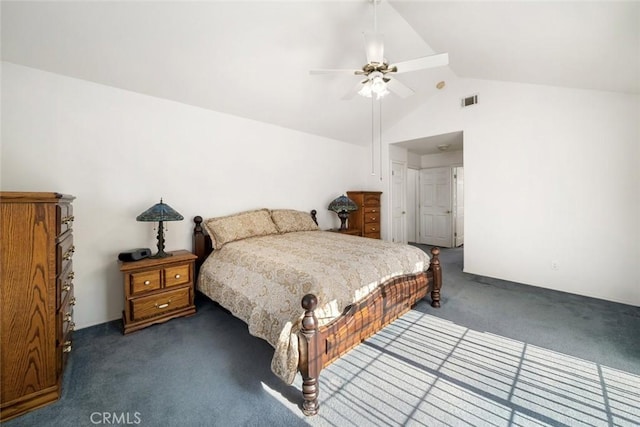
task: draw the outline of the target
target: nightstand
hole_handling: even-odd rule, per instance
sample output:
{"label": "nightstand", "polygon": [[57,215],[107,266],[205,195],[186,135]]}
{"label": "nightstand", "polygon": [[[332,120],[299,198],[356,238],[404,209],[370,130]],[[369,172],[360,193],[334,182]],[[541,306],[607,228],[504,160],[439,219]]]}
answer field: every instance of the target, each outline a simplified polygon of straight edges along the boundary
{"label": "nightstand", "polygon": [[335,232],[337,232],[343,234],[353,235],[357,236],[361,236],[361,230],[357,229],[350,229],[344,230],[334,229],[330,229],[326,231]]}
{"label": "nightstand", "polygon": [[194,303],[194,262],[197,257],[188,250],[172,251],[172,256],[161,258],[147,258],[139,261],[127,262],[120,262],[120,270],[124,276],[124,293],[125,297],[123,315],[123,333],[126,334],[154,324],[161,323],[171,319],[194,314],[196,310]]}

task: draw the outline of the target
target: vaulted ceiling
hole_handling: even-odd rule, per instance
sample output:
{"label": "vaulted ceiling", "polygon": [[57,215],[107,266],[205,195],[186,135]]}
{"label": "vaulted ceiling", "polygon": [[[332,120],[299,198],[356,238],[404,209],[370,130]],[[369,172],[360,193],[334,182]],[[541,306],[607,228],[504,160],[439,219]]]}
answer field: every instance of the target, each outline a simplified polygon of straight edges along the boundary
{"label": "vaulted ceiling", "polygon": [[[284,1],[198,1],[45,2],[1,1],[2,60],[68,76],[353,143],[367,144],[371,137],[371,101],[356,95],[350,100],[340,99],[360,81],[353,75],[309,75],[311,68],[359,68],[366,63],[362,33],[373,29],[373,6],[370,0]],[[476,78],[638,94],[640,90],[640,2],[588,1],[540,1],[382,1],[377,8],[378,29],[385,36],[385,55],[391,63],[442,52],[449,52],[450,66],[398,75],[398,79],[414,90],[416,94],[404,100],[392,94],[384,99],[384,124],[392,124],[434,95],[436,82],[460,78]]]}

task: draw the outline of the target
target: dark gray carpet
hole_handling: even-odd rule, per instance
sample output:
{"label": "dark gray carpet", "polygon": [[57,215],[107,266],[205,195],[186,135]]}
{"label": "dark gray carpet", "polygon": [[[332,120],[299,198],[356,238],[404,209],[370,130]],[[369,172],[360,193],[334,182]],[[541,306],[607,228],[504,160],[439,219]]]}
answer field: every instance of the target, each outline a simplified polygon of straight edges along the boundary
{"label": "dark gray carpet", "polygon": [[248,334],[246,325],[204,298],[198,298],[198,314],[122,336],[118,321],[76,331],[73,352],[65,375],[62,399],[54,404],[3,424],[9,426],[64,426],[121,425],[165,426],[376,425],[640,425],[640,308],[551,291],[462,273],[462,249],[443,250],[444,279],[442,309],[433,309],[424,300],[415,309],[326,369],[321,376],[320,415],[307,419],[298,410],[300,381],[287,387],[269,371],[272,349],[267,343]]}

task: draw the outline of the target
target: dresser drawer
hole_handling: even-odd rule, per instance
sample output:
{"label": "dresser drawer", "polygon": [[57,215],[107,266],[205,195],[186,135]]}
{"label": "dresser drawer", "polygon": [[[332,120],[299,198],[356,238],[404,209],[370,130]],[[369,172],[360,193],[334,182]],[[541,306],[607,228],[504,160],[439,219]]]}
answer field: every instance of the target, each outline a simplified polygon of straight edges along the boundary
{"label": "dresser drawer", "polygon": [[379,213],[365,213],[364,216],[364,222],[367,223],[372,223],[379,224],[380,220],[380,216]]}
{"label": "dresser drawer", "polygon": [[178,289],[144,297],[135,298],[131,300],[132,320],[137,320],[157,316],[167,312],[190,306],[190,287],[184,287]]}
{"label": "dresser drawer", "polygon": [[72,229],[72,224],[74,220],[73,211],[73,206],[70,204],[58,204],[56,211],[57,234],[58,236],[62,234],[68,230]]}
{"label": "dresser drawer", "polygon": [[61,372],[65,368],[69,355],[73,349],[72,330],[69,330],[61,339],[58,344],[58,355],[57,359],[58,361],[58,368]]}
{"label": "dresser drawer", "polygon": [[363,198],[363,206],[367,207],[368,206],[375,207],[379,207],[380,205],[380,195],[378,194],[365,194]]}
{"label": "dresser drawer", "polygon": [[66,270],[71,262],[71,260],[75,251],[75,248],[73,244],[73,234],[68,234],[64,239],[57,244],[56,251],[56,259],[57,271],[62,271]]}
{"label": "dresser drawer", "polygon": [[63,341],[65,336],[66,336],[75,329],[75,324],[73,320],[73,312],[75,303],[75,299],[73,295],[73,289],[71,289],[68,294],[68,298],[63,301],[63,305],[57,312],[57,336],[59,341]]}
{"label": "dresser drawer", "polygon": [[165,287],[168,287],[186,284],[191,282],[190,264],[183,264],[185,265],[172,266],[164,269]]}
{"label": "dresser drawer", "polygon": [[63,301],[67,298],[67,294],[72,290],[73,286],[73,281],[75,274],[73,270],[73,266],[71,260],[66,266],[66,269],[57,277],[56,284],[56,308],[60,307]]}
{"label": "dresser drawer", "polygon": [[366,223],[364,227],[364,234],[378,233],[379,235],[380,231],[380,227],[378,223]]}
{"label": "dresser drawer", "polygon": [[365,215],[372,214],[380,215],[380,208],[378,207],[364,207],[364,209],[363,210]]}
{"label": "dresser drawer", "polygon": [[150,271],[146,271],[135,273],[130,274],[130,290],[131,294],[138,294],[161,288],[161,279],[160,270],[154,270]]}

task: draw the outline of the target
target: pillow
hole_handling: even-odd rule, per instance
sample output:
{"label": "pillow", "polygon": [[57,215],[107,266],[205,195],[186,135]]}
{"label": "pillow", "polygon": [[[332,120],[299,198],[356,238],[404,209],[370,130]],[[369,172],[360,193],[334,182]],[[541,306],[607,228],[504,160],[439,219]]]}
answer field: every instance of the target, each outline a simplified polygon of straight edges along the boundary
{"label": "pillow", "polygon": [[209,234],[212,239],[212,244],[215,249],[220,249],[227,243],[247,238],[273,234],[277,234],[278,230],[275,225],[267,208],[258,210],[248,211],[222,217],[210,218],[204,221],[204,225]]}
{"label": "pillow", "polygon": [[313,220],[310,214],[311,213],[286,209],[271,210],[271,217],[277,228],[280,233],[285,233],[299,231],[311,231],[320,229],[318,226]]}

